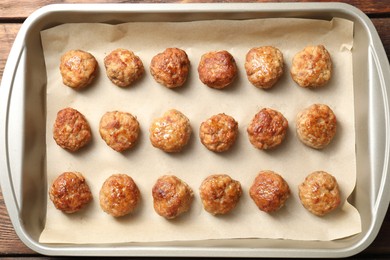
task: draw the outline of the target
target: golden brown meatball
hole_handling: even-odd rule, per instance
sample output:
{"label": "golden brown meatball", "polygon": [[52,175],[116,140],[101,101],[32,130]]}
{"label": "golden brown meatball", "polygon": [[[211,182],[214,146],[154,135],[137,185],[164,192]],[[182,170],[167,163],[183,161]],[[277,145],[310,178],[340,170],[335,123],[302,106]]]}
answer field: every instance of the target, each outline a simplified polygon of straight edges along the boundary
{"label": "golden brown meatball", "polygon": [[284,116],[279,112],[275,110],[268,108],[262,108],[254,117],[249,125],[247,129],[248,136],[251,143],[255,147],[264,150],[273,148],[281,144],[281,143],[285,138],[287,131],[288,126],[288,122]]}
{"label": "golden brown meatball", "polygon": [[322,171],[316,171],[307,176],[302,184],[299,185],[299,196],[302,204],[307,210],[315,215],[319,216],[323,216],[329,213],[338,207],[340,203],[340,193],[337,181],[335,177],[326,172]]}
{"label": "golden brown meatball", "polygon": [[262,47],[257,47],[253,48],[247,53],[246,58],[245,67],[248,79],[254,86],[264,89],[268,89],[275,85],[275,84],[279,79],[282,76],[284,67],[283,55],[280,50],[274,47],[270,46],[264,46]]}
{"label": "golden brown meatball", "polygon": [[80,50],[71,50],[62,55],[60,62],[60,70],[64,84],[70,87],[75,89],[79,89],[83,88],[87,86],[92,82],[95,77],[97,72],[98,64],[94,56],[87,52]]}
{"label": "golden brown meatball", "polygon": [[164,175],[157,180],[152,189],[152,193],[154,206],[155,211],[161,216],[167,219],[173,219],[186,212],[190,209],[194,196],[192,189],[183,181],[177,177],[172,175]]}
{"label": "golden brown meatball", "polygon": [[101,137],[106,143],[109,146],[116,151],[121,152],[131,148],[136,144],[139,134],[140,130],[138,121],[134,116],[129,113],[125,112],[114,111],[112,112],[108,112],[103,115],[100,121],[99,130]]}
{"label": "golden brown meatball", "polygon": [[178,48],[168,48],[163,52],[158,54],[152,58],[150,67],[150,71],[155,80],[159,83],[169,88],[174,88],[182,86],[186,82],[189,71],[190,62],[187,55],[185,51]]}
{"label": "golden brown meatball", "polygon": [[66,213],[73,213],[78,211],[85,207],[92,199],[92,195],[88,185],[85,179],[80,172],[64,172],[55,179],[50,189],[49,194],[50,199],[53,203],[56,208]]}
{"label": "golden brown meatball", "polygon": [[308,46],[301,51],[296,54],[293,58],[292,65],[290,72],[293,79],[299,86],[306,88],[315,88],[324,86],[331,79],[332,69],[332,63],[331,58],[329,53],[323,45],[316,46]]}
{"label": "golden brown meatball", "polygon": [[53,128],[53,137],[56,142],[59,146],[72,152],[76,151],[88,144],[91,140],[91,130],[89,124],[84,116],[80,112],[75,109],[71,108],[66,108],[59,111],[56,118]]}
{"label": "golden brown meatball", "polygon": [[200,133],[199,133],[202,144],[208,149],[215,152],[223,152],[228,150],[234,143],[237,137],[238,133],[238,124],[233,117],[225,114],[218,114],[211,117],[202,123],[200,127]]}
{"label": "golden brown meatball", "polygon": [[242,194],[242,190],[240,182],[234,180],[229,176],[225,174],[217,174],[208,176],[202,183],[199,189],[201,199],[205,210],[213,215],[222,214],[226,214],[235,208],[238,203],[240,198]]}
{"label": "golden brown meatball", "polygon": [[262,171],[258,174],[249,190],[250,197],[251,197],[259,209],[263,211],[268,213],[273,212],[278,210],[283,206],[290,195],[290,190],[288,185],[286,181],[278,174],[272,171],[266,170],[268,171]]}
{"label": "golden brown meatball", "polygon": [[99,195],[100,205],[103,211],[115,217],[120,217],[128,214],[132,212],[136,209],[139,204],[141,199],[141,195],[139,190],[136,184],[133,179],[129,176],[125,174],[115,174],[108,177],[103,184],[100,191]]}
{"label": "golden brown meatball", "polygon": [[184,146],[188,143],[192,132],[189,120],[186,116],[179,111],[174,109],[171,109],[164,113],[164,115],[160,118],[156,118],[152,123],[149,129],[150,136],[150,140],[153,146],[162,150],[166,152],[180,152]]}
{"label": "golden brown meatball", "polygon": [[322,104],[314,104],[309,107],[303,110],[297,115],[296,128],[297,134],[300,140],[305,144],[310,147],[317,149],[322,149],[326,147],[331,141],[334,137],[336,133],[337,123],[336,117],[332,110],[326,105]]}
{"label": "golden brown meatball", "polygon": [[106,56],[104,60],[104,64],[106,69],[106,73],[109,79],[116,85],[120,87],[126,87],[130,85],[142,76],[144,72],[144,67],[142,62],[140,58],[131,51],[124,49],[118,48]]}
{"label": "golden brown meatball", "polygon": [[232,83],[235,78],[237,74],[237,68],[236,63],[233,57],[229,52],[224,50],[218,51],[210,52],[203,54],[199,63],[198,68],[199,79],[206,85],[212,88],[220,89],[224,88]]}

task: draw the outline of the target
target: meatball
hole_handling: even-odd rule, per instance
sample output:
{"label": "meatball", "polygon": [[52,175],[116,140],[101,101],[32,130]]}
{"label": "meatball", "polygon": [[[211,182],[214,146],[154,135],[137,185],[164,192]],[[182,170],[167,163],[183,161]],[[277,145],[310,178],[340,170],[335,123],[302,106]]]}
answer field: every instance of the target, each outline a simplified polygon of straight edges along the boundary
{"label": "meatball", "polygon": [[282,52],[278,49],[274,47],[270,46],[264,46],[262,47],[257,47],[253,48],[247,53],[246,58],[245,67],[248,80],[256,87],[264,89],[268,89],[275,85],[276,83],[283,74],[284,65],[283,56]]}
{"label": "meatball", "polygon": [[116,151],[121,152],[131,148],[136,144],[139,135],[140,129],[139,124],[137,120],[132,114],[125,112],[114,111],[112,112],[108,112],[103,115],[100,121],[99,127],[99,131],[102,139],[106,142],[106,144]]}
{"label": "meatball", "polygon": [[329,213],[338,207],[340,203],[340,193],[337,181],[335,177],[326,172],[322,171],[317,171],[310,174],[305,178],[304,182],[299,185],[299,197],[302,204],[307,210],[315,215],[319,216],[323,216]]}
{"label": "meatball", "polygon": [[206,85],[212,88],[222,89],[231,84],[235,78],[237,74],[237,68],[236,63],[233,57],[229,52],[223,50],[221,51],[216,51],[207,53],[202,55],[199,63],[198,68],[199,79]]}
{"label": "meatball", "polygon": [[200,139],[202,143],[205,147],[211,151],[218,152],[223,152],[228,150],[234,143],[237,137],[238,133],[238,124],[236,120],[232,117],[228,115],[224,114],[218,114],[211,117],[202,123],[200,127]]}
{"label": "meatball", "polygon": [[229,176],[225,174],[215,174],[207,177],[202,183],[199,189],[201,199],[205,210],[213,215],[222,214],[226,214],[235,208],[238,203],[240,198],[242,194],[242,190],[240,182],[234,180]]}
{"label": "meatball", "polygon": [[99,194],[100,207],[101,207],[103,211],[115,217],[120,217],[128,214],[132,212],[136,209],[139,204],[141,199],[141,195],[139,190],[136,184],[133,179],[129,176],[125,174],[114,174],[106,179],[101,188]]}
{"label": "meatball", "polygon": [[308,46],[294,56],[292,62],[292,66],[290,72],[293,79],[298,85],[304,88],[316,88],[324,86],[331,79],[332,71],[332,63],[331,58],[329,53],[323,45],[319,45],[317,46]]}
{"label": "meatball", "polygon": [[317,149],[322,149],[326,147],[331,141],[334,137],[336,133],[336,128],[337,122],[336,117],[332,110],[326,105],[322,104],[314,104],[309,107],[305,109],[298,113],[296,121],[296,131],[299,139],[305,144],[310,147]]}
{"label": "meatball", "polygon": [[53,137],[55,141],[59,146],[72,152],[78,151],[81,148],[88,144],[91,140],[91,131],[90,126],[88,122],[84,116],[80,112],[75,109],[69,107],[58,111],[56,119],[53,128]]}
{"label": "meatball", "polygon": [[189,71],[190,62],[187,55],[185,51],[178,48],[168,48],[163,52],[158,54],[152,58],[150,67],[150,71],[155,80],[159,83],[169,88],[174,88],[182,86],[186,82]]}
{"label": "meatball", "polygon": [[141,59],[137,56],[131,51],[124,49],[118,48],[106,56],[104,60],[104,64],[106,69],[106,73],[109,79],[116,85],[120,87],[126,87],[130,85],[144,74],[144,67]]}
{"label": "meatball", "polygon": [[55,207],[65,213],[74,213],[80,210],[86,206],[92,199],[92,195],[89,187],[85,179],[81,173],[77,172],[64,172],[55,179],[50,189],[49,194],[50,199],[53,203]]}
{"label": "meatball", "polygon": [[254,117],[249,125],[247,129],[248,136],[251,143],[256,148],[264,150],[273,148],[281,144],[281,143],[285,138],[287,131],[288,126],[288,122],[284,116],[279,112],[269,108],[262,108]]}
{"label": "meatball", "polygon": [[190,209],[194,196],[192,189],[183,181],[177,177],[172,175],[164,175],[157,180],[152,189],[152,193],[154,206],[155,211],[161,216],[167,219],[173,219],[186,212]]}
{"label": "meatball", "polygon": [[190,138],[192,132],[189,120],[186,116],[179,111],[174,109],[171,109],[164,113],[164,115],[160,118],[156,118],[152,123],[149,129],[150,136],[150,140],[153,146],[162,150],[169,153],[174,152],[180,152],[183,148],[188,142]]}
{"label": "meatball", "polygon": [[260,210],[269,213],[274,212],[278,210],[283,207],[290,195],[290,191],[289,186],[282,176],[272,171],[266,170],[268,171],[262,171],[258,174],[250,188],[249,192],[250,196]]}
{"label": "meatball", "polygon": [[98,64],[94,56],[87,52],[80,50],[71,50],[62,55],[60,62],[60,72],[62,76],[63,82],[65,85],[70,87],[74,89],[80,89],[84,88],[90,84],[96,76],[97,72]]}

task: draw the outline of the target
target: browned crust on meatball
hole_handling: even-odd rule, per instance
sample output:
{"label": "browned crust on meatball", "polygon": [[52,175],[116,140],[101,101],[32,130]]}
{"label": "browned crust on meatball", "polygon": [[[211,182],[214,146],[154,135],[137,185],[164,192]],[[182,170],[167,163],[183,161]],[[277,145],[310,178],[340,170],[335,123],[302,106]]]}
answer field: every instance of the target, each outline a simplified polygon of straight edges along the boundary
{"label": "browned crust on meatball", "polygon": [[150,67],[150,71],[155,80],[159,83],[169,88],[174,88],[182,86],[186,82],[189,71],[190,62],[187,55],[185,51],[178,48],[168,48],[163,52],[158,54],[152,58]]}
{"label": "browned crust on meatball", "polygon": [[242,190],[240,182],[234,180],[229,176],[225,174],[215,174],[207,177],[202,183],[199,189],[201,199],[205,210],[213,215],[226,214],[234,209],[237,205],[242,194]]}
{"label": "browned crust on meatball", "polygon": [[139,134],[140,130],[139,124],[136,118],[132,114],[125,112],[115,111],[111,111],[113,112],[108,112],[103,115],[100,121],[99,127],[99,131],[102,139],[106,142],[106,144],[116,151],[121,152],[131,148],[135,145],[138,139]]}
{"label": "browned crust on meatball", "polygon": [[130,85],[135,81],[139,79],[144,73],[144,67],[141,59],[137,56],[131,51],[126,49],[118,48],[113,51],[104,58],[104,64],[106,69],[106,73],[109,79],[116,85],[120,87],[126,87]]}
{"label": "browned crust on meatball", "polygon": [[107,178],[104,182],[99,193],[99,197],[100,205],[103,211],[115,217],[120,217],[128,214],[132,212],[136,209],[139,204],[141,199],[141,195],[139,190],[136,184],[133,179],[129,176],[125,174],[114,174]]}
{"label": "browned crust on meatball", "polygon": [[85,179],[81,173],[77,172],[64,172],[55,179],[50,189],[49,194],[50,199],[53,203],[55,207],[65,213],[74,213],[80,210],[86,206],[92,199],[92,195],[88,185]]}
{"label": "browned crust on meatball", "polygon": [[276,83],[283,74],[284,68],[284,63],[283,56],[282,52],[278,49],[274,47],[270,46],[265,46],[261,47],[257,47],[253,48],[247,53],[246,58],[245,67],[248,80],[256,87],[264,89],[268,89],[275,85]]}
{"label": "browned crust on meatball", "polygon": [[264,150],[273,148],[281,144],[285,138],[287,131],[288,126],[288,122],[286,118],[279,112],[275,110],[268,108],[263,108],[256,114],[249,125],[247,129],[248,136],[251,143],[256,148]]}
{"label": "browned crust on meatball", "polygon": [[90,84],[96,76],[98,64],[95,58],[91,53],[80,50],[70,50],[61,56],[60,63],[60,72],[62,76],[63,82],[65,85],[70,87],[74,89],[80,89],[84,88]]}
{"label": "browned crust on meatball", "polygon": [[162,150],[169,153],[174,152],[180,152],[183,148],[188,142],[190,138],[192,132],[189,119],[183,114],[180,111],[173,109],[166,111],[163,116],[154,120],[151,125],[149,129],[150,136],[149,137],[151,142],[153,146]]}
{"label": "browned crust on meatball", "polygon": [[340,204],[340,193],[337,181],[335,177],[328,173],[323,171],[317,171],[308,175],[305,179],[303,183],[299,185],[299,197],[303,206],[310,212],[318,216],[323,216],[329,213],[337,208]]}
{"label": "browned crust on meatball", "polygon": [[206,85],[212,88],[220,89],[224,88],[232,83],[236,77],[237,73],[237,68],[236,63],[233,57],[229,52],[225,50],[209,52],[202,55],[199,63],[198,68],[199,79]]}
{"label": "browned crust on meatball", "polygon": [[164,175],[157,180],[152,189],[153,203],[155,211],[161,216],[167,219],[173,219],[186,212],[190,209],[194,196],[192,189],[183,181],[177,177],[172,175]]}
{"label": "browned crust on meatball", "polygon": [[53,137],[55,141],[59,146],[72,152],[76,151],[88,144],[91,140],[91,130],[89,124],[84,116],[80,112],[75,109],[69,107],[58,111],[56,119],[53,128]]}
{"label": "browned crust on meatball", "polygon": [[322,104],[314,104],[309,107],[299,112],[297,116],[296,127],[297,134],[300,140],[305,144],[310,147],[317,149],[322,149],[326,147],[331,141],[334,137],[336,133],[337,126],[337,122],[336,117],[332,110],[326,105]]}
{"label": "browned crust on meatball", "polygon": [[293,79],[298,85],[304,88],[316,88],[321,87],[327,84],[331,78],[332,72],[332,61],[329,53],[323,45],[319,45],[317,46],[309,46],[305,47],[302,51],[298,52],[293,58],[292,65],[290,72]]}
{"label": "browned crust on meatball", "polygon": [[268,171],[262,171],[258,174],[250,188],[249,192],[250,196],[260,210],[268,213],[276,211],[283,207],[290,195],[290,191],[289,186],[282,176],[272,171],[266,170]]}
{"label": "browned crust on meatball", "polygon": [[238,124],[236,120],[232,117],[223,113],[212,116],[201,124],[199,133],[201,142],[205,147],[211,151],[218,152],[223,152],[228,150],[234,143],[237,137],[238,133]]}

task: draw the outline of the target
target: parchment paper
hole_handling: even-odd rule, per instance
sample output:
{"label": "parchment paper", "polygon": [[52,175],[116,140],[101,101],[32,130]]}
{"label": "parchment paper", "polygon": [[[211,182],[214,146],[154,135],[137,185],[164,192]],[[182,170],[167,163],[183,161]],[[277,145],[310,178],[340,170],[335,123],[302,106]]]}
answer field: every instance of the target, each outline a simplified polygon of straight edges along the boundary
{"label": "parchment paper", "polygon": [[[58,175],[65,171],[78,171],[84,174],[94,196],[93,202],[79,213],[68,215],[55,209],[52,202],[48,199],[46,223],[39,242],[48,243],[102,243],[172,241],[241,238],[278,238],[300,240],[332,240],[352,235],[361,231],[360,216],[356,209],[346,201],[354,188],[356,179],[354,113],[352,70],[353,22],[336,18],[331,21],[296,19],[264,19],[239,21],[206,21],[167,23],[130,23],[117,25],[97,24],[65,24],[41,32],[47,71],[47,177],[49,186]],[[329,51],[333,60],[334,72],[331,82],[324,88],[313,90],[300,88],[292,81],[289,72],[293,55],[309,44],[324,44]],[[305,146],[297,138],[295,132],[295,116],[302,109],[314,103],[326,103],[333,109],[338,119],[338,127],[336,137],[326,149],[318,151]],[[338,180],[342,194],[342,203],[339,209],[325,217],[317,217],[306,211],[300,203],[297,193],[297,187],[308,174],[317,170],[324,170],[334,175]],[[168,221],[154,213],[151,189],[157,178],[164,174],[174,174],[188,183],[194,191],[195,198],[191,211],[175,220]],[[193,134],[188,146],[182,153],[168,154],[152,147],[148,138],[148,128],[153,118],[158,117],[173,107],[183,112],[191,121]],[[133,214],[120,218],[114,218],[102,211],[99,206],[98,194],[104,180],[114,173],[125,173],[133,177],[142,192],[142,202],[140,208]],[[205,177],[216,173],[226,173],[242,183],[243,195],[237,208],[226,216],[213,216],[203,210],[197,189]],[[244,68],[245,55],[251,47],[271,45],[279,48],[283,52],[286,66],[283,77],[272,90],[260,90],[251,85],[247,79]],[[105,112],[114,110],[127,111],[138,117],[141,128],[140,140],[133,150],[120,154],[109,148],[99,136],[98,125],[101,117]],[[77,153],[70,153],[57,146],[52,137],[52,128],[57,111],[68,106],[75,108],[85,115],[92,128],[93,141],[87,148]],[[253,116],[263,107],[269,107],[282,112],[290,123],[287,138],[281,146],[271,151],[261,151],[253,148],[247,137],[246,128]],[[179,47],[186,51],[191,62],[191,69],[188,83],[182,89],[170,90],[156,83],[148,71],[152,57],[168,47]],[[261,212],[249,197],[248,190],[258,172],[267,169],[275,171],[282,175],[290,185],[292,193],[284,208],[272,214]],[[97,58],[100,68],[99,75],[91,87],[83,91],[76,91],[63,85],[59,70],[60,55],[71,49],[82,49],[90,52]],[[198,78],[197,69],[200,57],[204,52],[226,49],[235,57],[239,70],[238,78],[233,85],[224,90],[211,89],[203,85]],[[147,73],[135,86],[125,89],[115,86],[106,77],[103,62],[104,56],[118,47],[130,49],[141,57]],[[239,122],[239,138],[230,152],[219,154],[211,152],[202,145],[198,138],[200,124],[209,117],[222,112],[232,116]]]}

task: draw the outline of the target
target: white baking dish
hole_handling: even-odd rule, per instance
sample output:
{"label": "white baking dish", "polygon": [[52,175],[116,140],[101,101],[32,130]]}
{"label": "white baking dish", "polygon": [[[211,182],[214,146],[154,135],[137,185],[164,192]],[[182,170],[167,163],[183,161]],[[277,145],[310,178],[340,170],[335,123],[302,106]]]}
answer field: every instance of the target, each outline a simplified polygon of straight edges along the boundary
{"label": "white baking dish", "polygon": [[[13,46],[5,68],[0,90],[1,120],[0,134],[4,141],[0,149],[1,185],[8,211],[16,232],[22,241],[32,249],[40,253],[50,255],[148,256],[266,257],[338,257],[356,254],[368,246],[376,236],[384,218],[390,200],[388,167],[389,163],[389,109],[387,88],[390,84],[390,69],[383,46],[370,20],[359,10],[349,5],[336,3],[292,3],[286,4],[112,4],[54,5],[45,7],[32,14],[22,26]],[[354,21],[353,73],[354,71],[357,173],[357,182],[355,191],[348,200],[360,211],[362,222],[362,232],[358,235],[334,241],[318,241],[306,242],[290,240],[255,239],[241,239],[188,242],[111,244],[96,245],[44,244],[37,242],[44,225],[47,195],[47,188],[45,167],[46,73],[40,38],[40,31],[63,23],[97,22],[114,24],[135,21],[181,21],[223,19],[248,19],[290,17],[332,20],[335,16]]]}

